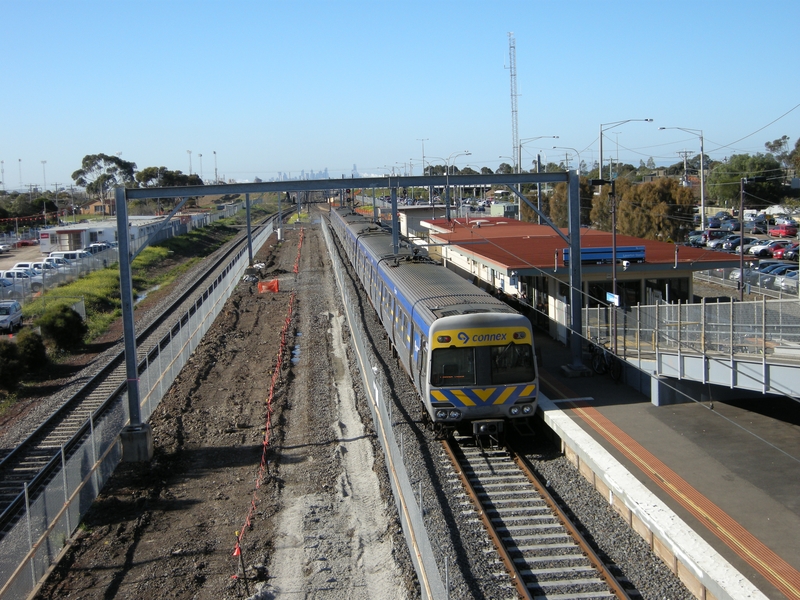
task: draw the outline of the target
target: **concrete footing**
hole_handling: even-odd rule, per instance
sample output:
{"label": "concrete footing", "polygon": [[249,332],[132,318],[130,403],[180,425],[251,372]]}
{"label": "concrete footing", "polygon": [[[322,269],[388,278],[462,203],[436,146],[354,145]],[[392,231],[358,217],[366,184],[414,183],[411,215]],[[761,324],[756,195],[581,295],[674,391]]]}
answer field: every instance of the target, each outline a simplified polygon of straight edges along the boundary
{"label": "concrete footing", "polygon": [[149,424],[140,424],[125,427],[120,434],[120,439],[122,447],[122,462],[148,462],[153,458],[154,448],[152,430]]}

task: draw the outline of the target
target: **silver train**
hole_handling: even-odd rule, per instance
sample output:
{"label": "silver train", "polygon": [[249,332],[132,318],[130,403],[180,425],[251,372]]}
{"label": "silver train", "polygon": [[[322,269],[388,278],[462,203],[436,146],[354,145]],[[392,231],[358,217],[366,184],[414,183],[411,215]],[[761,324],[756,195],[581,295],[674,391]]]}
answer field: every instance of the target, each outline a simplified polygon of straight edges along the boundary
{"label": "silver train", "polygon": [[347,208],[331,209],[330,221],[377,313],[402,364],[416,387],[434,429],[439,435],[449,435],[454,429],[463,434],[484,435],[501,435],[507,421],[534,416],[537,404],[539,384],[530,321],[505,304],[427,257],[426,251],[404,243],[398,255],[393,253],[391,232]]}

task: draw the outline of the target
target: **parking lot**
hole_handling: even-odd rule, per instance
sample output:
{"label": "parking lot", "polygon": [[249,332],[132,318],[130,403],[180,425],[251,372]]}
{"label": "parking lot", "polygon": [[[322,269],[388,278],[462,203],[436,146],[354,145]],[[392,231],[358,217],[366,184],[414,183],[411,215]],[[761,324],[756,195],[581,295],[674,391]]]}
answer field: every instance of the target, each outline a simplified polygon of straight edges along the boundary
{"label": "parking lot", "polygon": [[0,254],[0,271],[11,269],[18,262],[25,262],[38,261],[45,257],[37,244],[33,246],[24,246],[12,249],[10,252]]}

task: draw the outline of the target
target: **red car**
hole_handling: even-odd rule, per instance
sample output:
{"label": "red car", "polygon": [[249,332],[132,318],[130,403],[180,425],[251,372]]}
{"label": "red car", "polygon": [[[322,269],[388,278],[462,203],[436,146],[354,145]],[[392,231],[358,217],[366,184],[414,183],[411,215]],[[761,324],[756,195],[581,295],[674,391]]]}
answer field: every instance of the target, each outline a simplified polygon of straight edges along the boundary
{"label": "red car", "polygon": [[776,259],[784,259],[785,252],[791,249],[796,251],[798,247],[799,243],[795,241],[795,243],[773,249],[772,252],[772,257]]}
{"label": "red car", "polygon": [[19,240],[18,245],[21,246],[31,246],[38,245],[38,240],[30,239],[21,239],[23,240]]}
{"label": "red car", "polygon": [[776,225],[769,229],[769,235],[775,237],[792,237],[797,235],[798,231],[797,227],[793,225],[785,224],[779,224],[781,225]]}

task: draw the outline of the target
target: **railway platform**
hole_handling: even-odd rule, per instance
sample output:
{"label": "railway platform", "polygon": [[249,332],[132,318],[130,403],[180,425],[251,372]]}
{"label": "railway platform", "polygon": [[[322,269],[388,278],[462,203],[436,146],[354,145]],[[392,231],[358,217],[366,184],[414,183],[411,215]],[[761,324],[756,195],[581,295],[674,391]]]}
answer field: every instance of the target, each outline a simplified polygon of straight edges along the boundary
{"label": "railway platform", "polygon": [[572,362],[570,349],[545,334],[537,333],[535,341],[540,349],[540,374],[544,398],[540,402],[540,413],[551,430],[560,437],[564,451],[581,472],[679,576],[698,599],[759,598],[800,600],[800,404],[792,400],[744,393],[748,398],[735,401],[716,400],[657,406],[636,390],[605,375],[569,377],[560,368]]}

